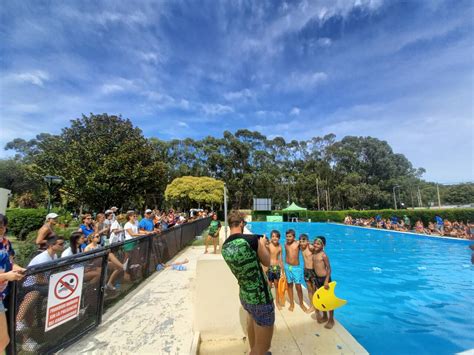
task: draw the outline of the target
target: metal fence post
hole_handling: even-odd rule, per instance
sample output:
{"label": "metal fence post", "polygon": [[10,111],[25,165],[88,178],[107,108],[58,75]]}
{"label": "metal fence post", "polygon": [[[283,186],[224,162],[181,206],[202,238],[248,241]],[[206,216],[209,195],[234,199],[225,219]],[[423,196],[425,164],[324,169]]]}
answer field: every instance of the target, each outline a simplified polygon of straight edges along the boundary
{"label": "metal fence post", "polygon": [[16,317],[17,283],[16,281],[10,283],[11,288],[9,293],[8,312],[8,317],[7,321],[8,325],[8,331],[10,342],[6,349],[6,355],[12,355],[16,354],[16,338],[15,319]]}
{"label": "metal fence post", "polygon": [[146,261],[145,274],[145,278],[149,277],[151,274],[150,269],[151,259],[153,244],[153,240],[156,235],[156,233],[154,233],[148,236],[148,247]]}
{"label": "metal fence post", "polygon": [[102,320],[102,317],[104,309],[105,290],[106,286],[106,278],[108,263],[108,258],[110,250],[106,253],[106,254],[102,256],[102,266],[100,282],[100,286],[98,290],[99,292],[99,298],[97,314],[97,325],[101,324]]}

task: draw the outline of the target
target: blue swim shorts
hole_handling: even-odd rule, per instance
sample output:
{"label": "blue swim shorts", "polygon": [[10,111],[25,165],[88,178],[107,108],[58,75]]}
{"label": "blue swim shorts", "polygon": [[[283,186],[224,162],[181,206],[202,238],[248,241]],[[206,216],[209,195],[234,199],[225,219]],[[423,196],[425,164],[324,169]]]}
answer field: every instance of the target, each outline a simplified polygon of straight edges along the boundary
{"label": "blue swim shorts", "polygon": [[273,326],[275,321],[275,311],[273,302],[269,304],[259,304],[255,305],[247,303],[241,300],[242,306],[250,315],[255,321],[258,326],[266,327]]}
{"label": "blue swim shorts", "polygon": [[287,283],[295,283],[303,285],[305,285],[304,274],[304,273],[303,269],[301,265],[296,266],[285,263],[284,266]]}

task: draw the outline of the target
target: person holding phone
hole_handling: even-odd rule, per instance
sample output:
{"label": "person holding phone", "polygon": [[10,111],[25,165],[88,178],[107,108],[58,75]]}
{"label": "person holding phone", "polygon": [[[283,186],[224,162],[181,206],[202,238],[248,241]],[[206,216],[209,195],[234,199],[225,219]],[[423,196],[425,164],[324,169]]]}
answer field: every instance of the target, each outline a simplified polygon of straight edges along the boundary
{"label": "person holding phone", "polygon": [[15,253],[11,243],[6,237],[7,227],[8,222],[7,217],[0,213],[0,353],[3,353],[10,340],[8,335],[6,318],[5,314],[6,310],[4,303],[4,300],[8,292],[8,285],[9,281],[15,281],[23,279],[26,270],[15,264],[13,261]]}
{"label": "person holding phone", "polygon": [[228,216],[228,221],[230,229],[230,236],[224,243],[221,251],[224,259],[232,272],[237,279],[240,289],[239,295],[242,306],[247,312],[247,326],[248,338],[251,349],[249,354],[264,354],[270,349],[274,326],[275,318],[275,310],[272,295],[262,268],[261,264],[269,268],[270,263],[270,254],[266,246],[266,238],[261,235],[249,235],[243,234],[245,224],[244,215],[237,211],[231,211]]}

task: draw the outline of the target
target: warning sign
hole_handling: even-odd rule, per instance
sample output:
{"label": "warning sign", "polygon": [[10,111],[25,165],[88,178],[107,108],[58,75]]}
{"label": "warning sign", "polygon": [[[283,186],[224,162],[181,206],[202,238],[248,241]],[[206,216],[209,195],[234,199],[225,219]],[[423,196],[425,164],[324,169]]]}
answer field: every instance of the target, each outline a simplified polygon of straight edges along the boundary
{"label": "warning sign", "polygon": [[49,288],[47,310],[47,315],[45,325],[45,331],[48,331],[76,317],[79,313],[82,290],[84,267],[80,267],[51,275],[49,284]]}

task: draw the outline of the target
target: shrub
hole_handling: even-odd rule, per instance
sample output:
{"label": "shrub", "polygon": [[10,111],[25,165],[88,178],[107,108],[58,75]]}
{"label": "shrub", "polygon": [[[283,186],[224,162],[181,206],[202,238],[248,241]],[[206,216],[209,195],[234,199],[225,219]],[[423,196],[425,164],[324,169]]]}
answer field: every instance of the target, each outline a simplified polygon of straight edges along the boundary
{"label": "shrub", "polygon": [[13,209],[7,209],[6,214],[8,218],[8,224],[9,234],[16,236],[20,240],[25,240],[26,237],[30,232],[38,230],[43,224],[45,220],[46,213],[46,209],[42,208],[36,209],[27,209],[15,208]]}
{"label": "shrub", "polygon": [[37,249],[36,245],[33,243],[24,242],[20,244],[19,244],[15,250],[16,255],[15,256],[15,263],[19,264],[20,266],[25,267],[27,266],[31,259],[33,254]]}

